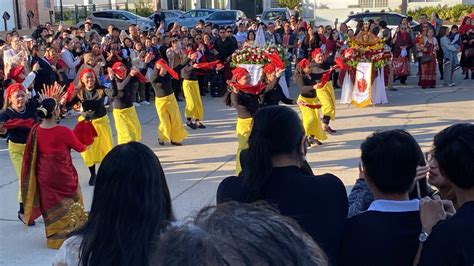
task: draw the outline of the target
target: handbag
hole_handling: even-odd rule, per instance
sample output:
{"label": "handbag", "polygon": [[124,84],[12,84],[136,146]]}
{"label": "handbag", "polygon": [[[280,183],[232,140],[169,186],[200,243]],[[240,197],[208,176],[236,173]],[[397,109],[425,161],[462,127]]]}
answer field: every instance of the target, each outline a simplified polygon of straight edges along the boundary
{"label": "handbag", "polygon": [[432,56],[430,55],[422,55],[420,60],[422,64],[431,62],[432,60]]}
{"label": "handbag", "polygon": [[467,58],[474,57],[474,48],[469,48],[465,50],[465,55]]}
{"label": "handbag", "polygon": [[408,75],[408,58],[404,57],[394,57],[392,61],[393,71],[394,76],[404,76]]}

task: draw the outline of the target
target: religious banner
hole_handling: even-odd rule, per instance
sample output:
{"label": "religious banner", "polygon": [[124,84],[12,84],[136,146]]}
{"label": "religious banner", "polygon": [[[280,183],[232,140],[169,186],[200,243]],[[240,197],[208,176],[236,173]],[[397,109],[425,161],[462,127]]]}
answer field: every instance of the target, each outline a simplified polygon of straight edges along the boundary
{"label": "religious banner", "polygon": [[361,62],[357,64],[356,72],[356,76],[354,84],[353,92],[352,97],[352,105],[359,107],[365,107],[372,104],[372,63],[367,63]]}
{"label": "religious banner", "polygon": [[237,66],[244,68],[249,72],[251,80],[250,85],[255,85],[260,82],[261,76],[262,78],[262,74],[263,68],[262,70],[263,65],[259,64],[240,64]]}

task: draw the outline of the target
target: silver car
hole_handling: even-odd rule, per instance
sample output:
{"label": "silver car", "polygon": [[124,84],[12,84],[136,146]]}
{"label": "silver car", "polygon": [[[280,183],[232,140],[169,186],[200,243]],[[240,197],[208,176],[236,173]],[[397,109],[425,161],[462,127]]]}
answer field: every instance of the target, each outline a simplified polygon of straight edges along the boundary
{"label": "silver car", "polygon": [[275,19],[279,19],[280,21],[285,20],[289,20],[291,16],[291,11],[287,8],[268,8],[266,9],[265,9],[261,16],[256,16],[260,23],[261,22],[267,25],[270,22],[274,22]]}
{"label": "silver car", "polygon": [[[196,9],[185,12],[184,14],[179,16],[180,17],[170,19],[169,22],[171,24],[176,21],[179,25],[184,26],[190,28],[194,28],[200,20],[204,20],[207,16],[217,11],[216,9]],[[165,20],[168,25],[168,19],[166,18]]]}
{"label": "silver car", "polygon": [[[136,24],[142,31],[149,31],[155,27],[153,20],[135,14],[128,11],[122,10],[104,10],[100,11],[96,11],[91,13],[87,18],[91,20],[92,24],[92,28],[97,29],[95,30],[103,31],[107,29],[108,25],[112,24],[116,27],[121,30],[128,30],[128,26],[132,24]],[[84,22],[77,24],[79,28],[83,26]]]}

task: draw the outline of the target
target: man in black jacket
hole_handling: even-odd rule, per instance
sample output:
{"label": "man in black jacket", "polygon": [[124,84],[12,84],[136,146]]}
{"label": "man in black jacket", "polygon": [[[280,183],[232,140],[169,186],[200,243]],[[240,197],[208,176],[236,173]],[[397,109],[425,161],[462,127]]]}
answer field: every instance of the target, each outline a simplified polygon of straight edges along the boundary
{"label": "man in black jacket", "polygon": [[44,46],[40,45],[36,53],[34,53],[32,59],[31,64],[32,66],[38,63],[39,69],[35,71],[36,77],[34,83],[34,88],[37,93],[43,89],[43,84],[47,86],[54,84],[57,78],[56,75],[56,69],[52,67],[48,61],[44,58],[45,48]]}
{"label": "man in black jacket", "polygon": [[225,92],[227,86],[226,81],[229,77],[230,68],[229,63],[231,55],[233,54],[236,48],[234,42],[231,38],[227,36],[225,27],[221,27],[219,30],[219,38],[215,41],[215,46],[218,53],[216,56],[224,65],[225,67],[218,71],[218,76],[220,85],[217,91],[211,91],[212,96],[222,96]]}
{"label": "man in black jacket", "polygon": [[419,213],[419,199],[409,200],[409,192],[413,186],[417,172],[417,167],[424,159],[419,146],[413,137],[404,130],[391,130],[389,131],[377,132],[367,138],[361,145],[361,158],[363,165],[361,169],[361,174],[366,181],[369,188],[374,195],[374,200],[367,211],[352,217],[347,220],[345,233],[339,258],[339,265],[384,265],[388,266],[411,265],[416,255],[418,247],[418,238],[421,228]]}

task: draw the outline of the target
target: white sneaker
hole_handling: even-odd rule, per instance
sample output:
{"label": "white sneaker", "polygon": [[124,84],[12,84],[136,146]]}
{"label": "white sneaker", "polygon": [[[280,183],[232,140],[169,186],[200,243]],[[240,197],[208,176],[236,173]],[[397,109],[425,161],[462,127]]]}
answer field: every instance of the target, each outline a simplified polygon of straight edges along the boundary
{"label": "white sneaker", "polygon": [[455,83],[452,83],[447,86],[452,87],[456,85]]}
{"label": "white sneaker", "polygon": [[133,106],[138,107],[142,106],[138,103],[135,102],[134,101]]}
{"label": "white sneaker", "polygon": [[141,105],[148,105],[151,103],[149,102],[145,100],[145,101],[140,102]]}

